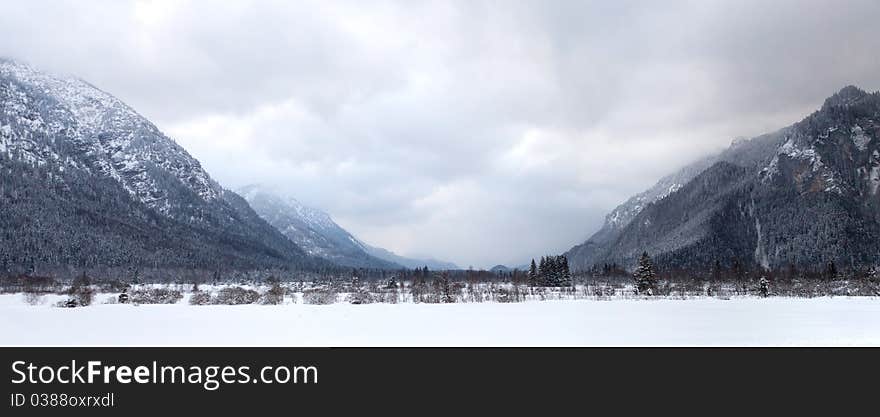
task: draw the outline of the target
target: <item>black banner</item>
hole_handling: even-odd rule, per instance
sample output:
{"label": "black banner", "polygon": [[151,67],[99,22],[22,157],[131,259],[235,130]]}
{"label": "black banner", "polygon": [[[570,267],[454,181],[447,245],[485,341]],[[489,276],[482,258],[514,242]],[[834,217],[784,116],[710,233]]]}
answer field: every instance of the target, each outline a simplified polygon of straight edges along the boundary
{"label": "black banner", "polygon": [[873,402],[879,370],[876,349],[797,349],[497,348],[1,348],[4,415],[119,415],[124,413],[181,415],[190,414],[241,415],[270,412],[337,414],[352,412],[381,412],[385,414],[418,414],[429,411],[456,413],[481,410],[487,412],[538,410],[628,410],[706,406],[748,410],[770,401],[783,410],[827,406],[836,411]]}

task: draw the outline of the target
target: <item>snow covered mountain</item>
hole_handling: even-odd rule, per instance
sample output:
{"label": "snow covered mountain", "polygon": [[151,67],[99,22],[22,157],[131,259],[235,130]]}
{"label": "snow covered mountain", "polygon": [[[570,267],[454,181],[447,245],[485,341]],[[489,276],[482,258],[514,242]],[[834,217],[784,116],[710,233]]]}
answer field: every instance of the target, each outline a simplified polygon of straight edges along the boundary
{"label": "snow covered mountain", "polygon": [[779,146],[786,130],[783,130],[751,139],[739,138],[734,140],[728,149],[719,154],[707,156],[689,164],[677,171],[660,179],[656,184],[647,190],[632,197],[614,209],[606,216],[603,226],[586,241],[574,247],[566,253],[572,268],[576,270],[585,270],[598,263],[608,261],[616,262],[615,260],[603,259],[608,248],[620,235],[623,230],[647,207],[662,200],[678,191],[696,177],[718,162],[724,161],[737,165],[755,168],[769,161],[773,151]]}
{"label": "snow covered mountain", "polygon": [[284,197],[259,185],[250,185],[237,190],[261,217],[311,255],[327,259],[343,266],[392,269],[402,266],[373,257],[368,254],[361,242],[334,222],[327,213],[304,205],[292,197]]}
{"label": "snow covered mountain", "polygon": [[118,265],[129,263],[157,266],[183,266],[214,267],[309,266],[324,265],[320,260],[309,258],[302,250],[258,217],[239,196],[220,187],[192,156],[149,121],[120,100],[82,80],[49,74],[9,59],[0,59],[0,168],[3,172],[1,193],[3,218],[0,222],[4,243],[0,255],[6,267],[35,267]]}
{"label": "snow covered mountain", "polygon": [[373,247],[364,243],[334,222],[328,214],[320,210],[304,205],[294,198],[283,196],[277,192],[259,185],[250,185],[237,190],[260,216],[311,255],[330,260],[341,265],[356,267],[387,268],[413,268],[427,266],[431,269],[456,269],[454,264],[428,260],[421,260],[402,257],[384,249]]}
{"label": "snow covered mountain", "polygon": [[780,268],[790,265],[808,268],[819,268],[828,262],[851,266],[869,265],[880,262],[880,199],[877,192],[880,181],[880,153],[877,139],[880,134],[880,93],[869,94],[850,85],[828,99],[820,110],[792,126],[749,140],[736,141],[723,153],[697,162],[662,180],[653,188],[629,200],[610,214],[601,230],[584,243],[571,249],[567,254],[574,269],[583,270],[604,263],[618,263],[629,267],[641,251],[648,251],[669,268],[705,268],[709,265],[730,266],[734,264],[762,268]]}
{"label": "snow covered mountain", "polygon": [[451,262],[429,258],[417,258],[400,256],[386,249],[371,246],[361,242],[367,252],[372,256],[413,269],[427,266],[431,270],[457,270],[462,268]]}
{"label": "snow covered mountain", "polygon": [[[10,60],[1,60],[0,74],[9,81],[9,98],[3,102],[9,116],[20,115],[1,128],[4,132],[0,146],[13,150],[29,147],[35,150],[41,149],[29,135],[38,134],[57,141],[63,139],[80,158],[64,158],[64,163],[116,179],[134,197],[150,207],[166,214],[172,214],[175,201],[171,187],[165,183],[168,176],[202,199],[209,202],[220,198],[223,190],[184,149],[163,134],[150,122],[121,101],[78,78],[54,76]],[[34,162],[45,162],[44,158],[59,159],[59,154],[50,151],[43,155],[23,153]],[[43,105],[45,114],[24,114],[29,100],[38,106]]]}

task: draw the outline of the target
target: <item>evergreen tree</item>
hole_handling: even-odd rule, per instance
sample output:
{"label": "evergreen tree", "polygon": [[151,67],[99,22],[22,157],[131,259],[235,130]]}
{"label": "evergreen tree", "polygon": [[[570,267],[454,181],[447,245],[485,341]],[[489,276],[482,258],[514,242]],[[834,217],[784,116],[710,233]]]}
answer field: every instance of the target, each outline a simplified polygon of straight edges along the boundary
{"label": "evergreen tree", "polygon": [[557,269],[555,259],[555,257],[549,254],[546,259],[546,275],[544,279],[546,286],[553,287],[557,286]]}
{"label": "evergreen tree", "polygon": [[654,290],[656,287],[656,272],[652,261],[647,252],[643,252],[639,259],[637,268],[633,275],[637,292],[638,294],[653,295]]}
{"label": "evergreen tree", "polygon": [[547,286],[548,264],[546,257],[542,256],[539,263],[538,272],[538,286]]}
{"label": "evergreen tree", "polygon": [[562,270],[561,257],[557,256],[551,256],[551,277],[550,275],[551,286],[556,287],[562,286]]}
{"label": "evergreen tree", "polygon": [[554,271],[553,278],[554,286],[558,287],[563,286],[563,267],[561,259],[561,256],[553,256],[553,273]]}
{"label": "evergreen tree", "polygon": [[565,255],[560,255],[561,271],[561,279],[560,286],[571,286],[573,281],[572,280],[572,276],[570,270],[568,259]]}
{"label": "evergreen tree", "polygon": [[528,283],[530,287],[538,286],[538,271],[537,266],[534,259],[532,259],[531,262],[529,271],[528,276]]}

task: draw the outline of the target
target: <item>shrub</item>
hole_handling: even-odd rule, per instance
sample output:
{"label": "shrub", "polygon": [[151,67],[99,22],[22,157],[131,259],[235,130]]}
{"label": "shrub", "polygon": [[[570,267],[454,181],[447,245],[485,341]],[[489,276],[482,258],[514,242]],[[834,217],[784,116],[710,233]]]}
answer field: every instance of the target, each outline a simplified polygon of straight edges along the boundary
{"label": "shrub", "polygon": [[183,296],[180,291],[163,288],[151,288],[153,289],[137,290],[132,292],[130,298],[130,302],[134,304],[174,304],[181,300]]}
{"label": "shrub", "polygon": [[210,293],[201,291],[198,291],[193,293],[189,300],[189,305],[206,305],[211,304],[212,300]]}
{"label": "shrub", "polygon": [[397,304],[399,300],[398,294],[396,290],[388,290],[379,292],[374,295],[375,302],[382,303],[393,304]]}
{"label": "shrub", "polygon": [[354,304],[368,304],[376,302],[376,298],[371,290],[365,286],[355,285],[352,291],[346,298],[349,303]]}
{"label": "shrub", "polygon": [[25,302],[29,305],[34,306],[42,304],[44,300],[44,297],[41,293],[31,292],[24,293],[24,298]]}
{"label": "shrub", "polygon": [[336,302],[337,294],[333,288],[328,287],[324,288],[317,288],[303,291],[303,302],[306,304],[317,304],[321,305],[332,304]]}
{"label": "shrub", "polygon": [[87,306],[91,305],[93,297],[93,293],[90,288],[86,288],[77,293],[75,298],[79,306]]}
{"label": "shrub", "polygon": [[[65,305],[69,307],[78,306],[87,306],[92,303],[93,289],[92,291],[90,279],[87,276],[83,275],[75,279],[69,291],[71,298]],[[70,302],[72,300],[76,304]]]}
{"label": "shrub", "polygon": [[525,295],[520,291],[518,287],[514,286],[513,288],[507,288],[498,286],[498,287],[492,288],[491,294],[492,296],[492,300],[499,303],[512,303],[524,301]]}
{"label": "shrub", "polygon": [[285,291],[283,287],[282,287],[276,282],[263,294],[260,300],[261,304],[274,305],[282,304],[284,299]]}
{"label": "shrub", "polygon": [[68,308],[78,307],[79,305],[76,298],[72,297],[64,300],[59,300],[59,301],[55,303],[55,307]]}
{"label": "shrub", "polygon": [[494,293],[494,301],[501,303],[509,303],[515,301],[512,292],[505,288],[502,287],[497,289]]}
{"label": "shrub", "polygon": [[253,304],[260,299],[260,294],[256,291],[239,287],[228,287],[220,290],[214,299],[212,304],[231,305]]}

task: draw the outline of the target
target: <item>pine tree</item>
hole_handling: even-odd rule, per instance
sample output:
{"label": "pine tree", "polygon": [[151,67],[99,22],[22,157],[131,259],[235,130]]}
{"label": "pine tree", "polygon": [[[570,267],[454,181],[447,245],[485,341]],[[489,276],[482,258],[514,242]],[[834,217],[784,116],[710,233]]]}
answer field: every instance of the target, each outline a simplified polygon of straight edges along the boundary
{"label": "pine tree", "polygon": [[637,292],[638,294],[653,295],[654,290],[656,287],[656,272],[652,261],[647,252],[643,252],[639,259],[637,268],[633,275]]}
{"label": "pine tree", "polygon": [[558,256],[549,256],[548,258],[550,265],[550,275],[548,279],[551,287],[557,287],[561,286],[561,280],[562,282],[561,273],[561,265],[560,260]]}
{"label": "pine tree", "polygon": [[553,286],[558,287],[562,286],[563,277],[562,276],[562,266],[561,257],[557,256],[553,256]]}
{"label": "pine tree", "polygon": [[572,286],[572,276],[570,270],[568,259],[565,255],[560,255],[561,271],[561,283],[560,281],[561,286]]}
{"label": "pine tree", "polygon": [[538,286],[547,286],[548,264],[546,257],[542,256],[539,263],[538,274]]}
{"label": "pine tree", "polygon": [[529,271],[528,276],[528,283],[530,287],[534,287],[538,286],[538,271],[537,266],[534,259],[532,259],[531,262]]}
{"label": "pine tree", "polygon": [[541,285],[548,287],[553,287],[553,260],[549,256],[540,258],[544,260],[543,264],[545,265],[541,269]]}

